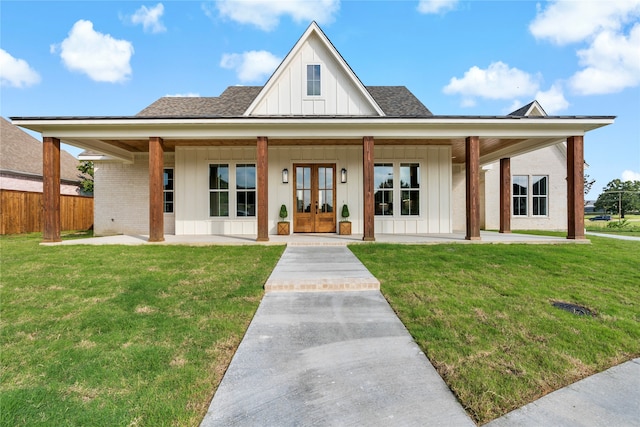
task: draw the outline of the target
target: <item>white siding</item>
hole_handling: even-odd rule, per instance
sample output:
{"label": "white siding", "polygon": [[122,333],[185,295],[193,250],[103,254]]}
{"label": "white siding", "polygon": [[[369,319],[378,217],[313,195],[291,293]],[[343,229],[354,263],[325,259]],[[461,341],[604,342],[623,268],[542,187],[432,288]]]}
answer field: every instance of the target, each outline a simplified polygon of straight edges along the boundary
{"label": "white siding", "polygon": [[[333,55],[325,46],[316,34],[312,34],[291,59],[287,66],[273,83],[263,99],[256,107],[252,114],[258,115],[378,115],[374,109],[358,87],[344,71]],[[306,96],[306,65],[321,65],[321,96]]]}
{"label": "white siding", "polygon": [[[447,146],[375,146],[374,151],[375,163],[392,163],[394,167],[394,184],[397,188],[399,184],[399,167],[401,163],[420,163],[420,215],[414,216],[402,216],[399,211],[394,212],[394,216],[375,216],[375,233],[394,234],[452,233],[451,208],[452,204],[451,195],[451,149]],[[399,189],[395,189],[394,200],[400,200]]]}
{"label": "white siding", "polygon": [[[363,205],[362,146],[290,146],[285,147],[272,147],[268,149],[269,162],[268,185],[269,191],[268,222],[269,234],[275,234],[280,206],[286,204],[290,222],[293,218],[294,196],[293,165],[299,163],[336,163],[336,218],[339,222],[342,204],[348,204],[353,234],[363,233]],[[176,151],[176,234],[257,234],[257,218],[209,218],[208,213],[208,164],[213,163],[235,164],[255,161],[256,152],[254,147],[238,148],[216,147],[205,148],[178,147]],[[449,147],[437,147],[399,146],[395,147],[375,147],[376,162],[389,161],[398,165],[402,162],[419,162],[421,166],[421,204],[419,216],[401,217],[399,211],[396,216],[382,219],[376,218],[375,233],[451,233],[451,168]],[[339,171],[345,167],[348,172],[347,184],[339,183]],[[286,167],[289,171],[289,184],[282,184],[282,171]],[[236,203],[232,198],[230,205]],[[230,173],[230,181],[234,178]]]}
{"label": "white siding", "polygon": [[256,163],[256,149],[252,147],[177,147],[175,158],[175,234],[179,235],[242,234],[257,234],[257,222],[255,217],[235,217],[235,175],[230,167],[230,201],[230,217],[209,217],[209,165],[218,163],[232,165],[246,163]]}

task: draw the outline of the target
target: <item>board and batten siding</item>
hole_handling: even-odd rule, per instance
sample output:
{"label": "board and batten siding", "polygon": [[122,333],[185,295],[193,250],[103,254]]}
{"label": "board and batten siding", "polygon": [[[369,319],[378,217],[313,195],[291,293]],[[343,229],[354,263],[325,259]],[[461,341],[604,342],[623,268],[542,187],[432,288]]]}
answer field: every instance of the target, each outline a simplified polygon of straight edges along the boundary
{"label": "board and batten siding", "polygon": [[[394,184],[397,189],[399,185],[399,166],[403,163],[420,163],[420,214],[416,216],[402,216],[397,210],[392,217],[375,216],[375,233],[392,234],[452,233],[451,168],[451,151],[449,146],[376,146],[374,150],[375,163],[394,163]],[[400,200],[400,194],[399,189],[394,191],[394,200]]]}
{"label": "board and batten siding", "polygon": [[[290,147],[269,147],[269,166],[268,181],[269,193],[268,222],[269,234],[276,234],[280,205],[285,204],[289,214],[288,221],[293,221],[294,197],[294,165],[308,163],[330,163],[336,165],[336,218],[339,222],[342,205],[347,204],[350,210],[353,234],[363,233],[363,199],[362,146],[288,146]],[[231,165],[256,162],[256,152],[254,147],[233,148],[229,147],[177,147],[176,152],[175,181],[176,217],[175,234],[257,234],[257,218],[234,217],[233,208],[235,202],[233,191],[230,192],[230,216],[222,218],[209,218],[208,164],[218,163]],[[375,226],[376,233],[451,233],[451,148],[444,146],[380,146],[375,148],[376,163],[391,162],[398,166],[402,163],[420,163],[421,203],[419,216],[401,216],[398,211],[394,217],[376,217]],[[339,171],[345,167],[349,173],[347,183],[339,183]],[[285,167],[289,172],[289,183],[282,183],[282,171]],[[230,188],[234,188],[235,176],[230,169]]]}
{"label": "board and batten siding", "polygon": [[[361,91],[345,73],[334,57],[319,39],[317,35],[313,35],[307,40],[288,65],[270,87],[263,100],[255,108],[251,115],[378,115]],[[321,96],[306,96],[306,65],[321,65]]]}
{"label": "board and batten siding", "polygon": [[[238,164],[256,164],[256,147],[177,147],[175,154],[175,234],[180,235],[242,235],[246,234],[253,235],[257,234],[257,224],[256,217],[235,217],[236,200],[235,191],[235,169],[230,166]],[[209,217],[209,164],[226,164],[230,165],[229,174],[229,204],[230,212],[228,217]]]}

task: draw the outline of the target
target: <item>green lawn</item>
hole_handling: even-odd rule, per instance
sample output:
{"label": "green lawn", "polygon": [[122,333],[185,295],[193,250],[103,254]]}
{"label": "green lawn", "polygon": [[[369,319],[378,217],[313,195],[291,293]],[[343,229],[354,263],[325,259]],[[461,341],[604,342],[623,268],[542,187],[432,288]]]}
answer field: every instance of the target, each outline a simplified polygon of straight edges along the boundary
{"label": "green lawn", "polygon": [[[383,293],[415,339],[473,418],[482,424],[570,383],[640,355],[640,243],[593,237],[591,245],[470,245],[458,244],[427,246],[373,245],[351,245],[351,249],[380,281]],[[596,313],[595,317],[578,316],[552,307],[551,301],[569,302],[587,307]]]}
{"label": "green lawn", "polygon": [[0,425],[5,426],[177,426],[196,426],[205,414],[210,400],[263,295],[263,285],[282,252],[284,247],[266,246],[224,247],[148,246],[39,246],[40,235],[1,237],[0,391],[1,395]]}
{"label": "green lawn", "polygon": [[[190,426],[199,424],[216,388],[260,301],[263,285],[282,252],[284,247],[264,246],[223,247],[147,246],[39,246],[40,235],[1,237],[0,342],[0,425],[85,425]],[[472,416],[481,424],[580,378],[640,355],[640,243],[593,237],[591,245],[438,245],[434,246],[354,245],[349,247],[382,282],[382,290],[409,330]],[[579,317],[550,306],[553,300],[578,303],[596,312],[596,317]]]}

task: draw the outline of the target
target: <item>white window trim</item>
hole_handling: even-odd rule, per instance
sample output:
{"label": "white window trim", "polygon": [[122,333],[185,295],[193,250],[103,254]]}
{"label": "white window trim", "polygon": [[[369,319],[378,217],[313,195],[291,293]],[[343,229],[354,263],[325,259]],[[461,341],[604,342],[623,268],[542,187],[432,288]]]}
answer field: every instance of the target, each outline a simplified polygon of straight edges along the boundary
{"label": "white window trim", "polygon": [[[395,159],[391,160],[379,159],[375,159],[374,164],[374,169],[376,164],[391,164],[393,168],[393,174],[394,182],[392,190],[394,205],[392,215],[374,215],[375,220],[396,219],[422,219],[427,217],[424,215],[425,209],[424,203],[426,195],[426,183],[424,179],[424,163],[422,160],[410,159],[405,159],[401,160]],[[401,201],[400,172],[401,164],[408,164],[406,163],[418,164],[420,172],[420,180],[419,195],[420,203],[418,215],[402,215],[400,206],[396,201]],[[376,190],[374,187],[374,195]]]}
{"label": "white window trim", "polygon": [[[324,68],[325,68],[323,64],[318,62],[311,62],[305,64],[304,71],[304,78],[302,79],[303,83],[303,95],[304,93],[303,99],[313,100],[324,99],[324,86],[325,88],[324,73],[325,75]],[[307,69],[308,66],[312,66],[316,65],[320,67],[320,95],[309,95],[307,88],[308,86]]]}
{"label": "white window trim", "polygon": [[[171,166],[173,167],[163,167],[163,175],[165,170],[172,170],[173,172],[173,190],[165,190],[164,187],[164,181],[163,183],[163,214],[166,215],[175,215],[176,209],[176,191],[175,193],[176,187],[176,176],[175,167]],[[165,203],[164,194],[169,192],[173,193],[173,211],[171,212],[167,212],[164,210],[165,206]]]}
{"label": "white window trim", "polygon": [[[221,160],[219,161],[209,161],[207,165],[207,181],[206,186],[207,192],[206,215],[209,221],[227,221],[231,220],[238,221],[257,221],[258,204],[257,185],[256,181],[256,216],[237,216],[237,198],[236,177],[236,168],[238,164],[247,165],[254,165],[257,172],[257,163],[255,160],[237,161],[232,162],[230,161]],[[210,203],[209,195],[212,191],[209,187],[209,173],[211,165],[227,165],[229,169],[229,189],[227,190],[229,195],[229,216],[210,216]]]}
{"label": "white window trim", "polygon": [[[511,194],[511,218],[536,218],[538,219],[550,217],[550,176],[547,174],[513,174],[511,177],[511,185],[513,188],[513,177],[518,176],[523,176],[527,177],[527,190],[526,199],[527,205],[526,210],[526,214],[522,215],[515,215],[513,212],[514,197],[522,197]],[[534,184],[533,180],[534,177],[547,177],[546,188],[547,193],[545,196],[533,195],[533,189]],[[546,198],[546,214],[540,215],[533,214],[533,203],[534,197],[542,197]]]}
{"label": "white window trim", "polygon": [[[530,175],[531,189],[531,217],[540,218],[544,218],[549,217],[549,205],[550,197],[549,193],[550,189],[549,182],[550,180],[549,175]],[[539,195],[534,195],[533,192],[534,181],[534,177],[546,177],[546,195],[543,196]],[[534,204],[533,203],[534,197],[543,198],[547,199],[545,205],[546,209],[546,213],[542,215],[537,215],[533,213],[533,208]]]}

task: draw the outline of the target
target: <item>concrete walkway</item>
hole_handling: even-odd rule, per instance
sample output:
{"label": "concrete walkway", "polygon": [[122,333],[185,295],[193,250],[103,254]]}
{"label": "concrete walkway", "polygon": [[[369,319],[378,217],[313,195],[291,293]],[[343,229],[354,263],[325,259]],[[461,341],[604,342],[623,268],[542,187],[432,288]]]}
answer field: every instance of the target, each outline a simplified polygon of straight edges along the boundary
{"label": "concrete walkway", "polygon": [[201,426],[475,426],[444,382],[413,340],[379,291],[357,291],[353,292],[273,292],[265,295],[214,397]]}
{"label": "concrete walkway", "polygon": [[282,291],[334,291],[357,290],[380,290],[380,283],[365,267],[346,246],[330,246],[287,246],[282,256],[265,285],[265,292]]}
{"label": "concrete walkway", "polygon": [[[378,290],[351,291],[348,285],[340,288],[340,283],[377,281],[346,247],[338,245],[288,246],[268,281],[272,288],[265,295],[212,401],[201,427],[229,426],[475,426]],[[489,423],[491,427],[516,426],[640,426],[640,359],[636,359],[561,389]],[[303,288],[296,288],[296,282],[303,284]],[[326,289],[330,292],[307,292]]]}
{"label": "concrete walkway", "polygon": [[638,358],[582,380],[547,395],[542,398],[491,422],[486,426],[493,427],[509,427],[513,426],[528,427],[548,426],[587,427],[610,426],[623,427],[640,426],[640,358]]}

